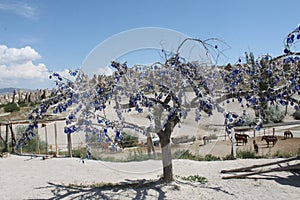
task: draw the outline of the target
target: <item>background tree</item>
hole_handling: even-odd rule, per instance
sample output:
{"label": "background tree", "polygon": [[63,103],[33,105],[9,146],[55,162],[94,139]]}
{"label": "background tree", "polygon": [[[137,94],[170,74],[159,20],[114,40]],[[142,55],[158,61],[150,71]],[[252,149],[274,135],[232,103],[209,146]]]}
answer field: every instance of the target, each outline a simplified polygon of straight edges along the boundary
{"label": "background tree", "polygon": [[232,98],[240,102],[243,109],[242,115],[230,114],[225,115],[228,122],[226,125],[229,133],[232,131],[233,123],[244,124],[245,121],[239,116],[246,115],[246,108],[253,108],[255,111],[257,119],[256,121],[257,125],[255,129],[260,130],[263,125],[263,120],[267,118],[265,110],[268,105],[283,106],[292,105],[297,111],[299,108],[299,91],[300,87],[299,83],[299,59],[300,61],[299,54],[296,50],[292,51],[300,38],[300,33],[299,35],[300,28],[298,27],[288,35],[285,41],[285,45],[284,54],[274,58],[268,55],[262,56],[253,64],[244,63],[246,64],[239,63],[231,67],[230,70],[223,70],[222,74],[224,82],[224,91],[225,95],[215,101],[220,102]]}

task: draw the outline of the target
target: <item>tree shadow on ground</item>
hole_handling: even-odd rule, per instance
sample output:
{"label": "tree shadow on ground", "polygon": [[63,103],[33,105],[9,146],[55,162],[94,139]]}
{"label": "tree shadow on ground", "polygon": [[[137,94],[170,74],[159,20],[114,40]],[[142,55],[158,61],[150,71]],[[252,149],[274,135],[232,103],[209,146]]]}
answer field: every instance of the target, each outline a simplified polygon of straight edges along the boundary
{"label": "tree shadow on ground", "polygon": [[114,184],[110,183],[103,183],[87,185],[81,185],[71,184],[67,185],[48,182],[47,188],[51,188],[51,191],[54,196],[48,200],[70,199],[131,199],[147,199],[150,197],[157,199],[166,199],[165,193],[162,189],[164,185],[161,180],[153,180],[151,181],[143,179],[144,180],[126,180],[122,182]]}
{"label": "tree shadow on ground", "polygon": [[[136,200],[151,199],[155,199],[162,200],[167,198],[166,195],[167,191],[171,190],[175,190],[180,191],[180,185],[186,184],[192,187],[202,188],[223,193],[232,197],[236,195],[225,190],[220,187],[211,187],[206,185],[200,184],[193,184],[192,182],[180,181],[176,180],[176,181],[168,184],[163,182],[161,179],[157,180],[149,180],[143,179],[141,180],[126,180],[122,182],[114,184],[112,183],[101,183],[88,185],[76,184],[71,184],[67,185],[48,182],[48,186],[46,188],[50,189],[53,196],[48,200],[74,199],[102,199],[106,200],[115,199],[132,199]],[[41,187],[36,189],[42,189]]]}
{"label": "tree shadow on ground", "polygon": [[261,177],[249,177],[246,179],[252,179],[259,180],[257,179],[268,180],[272,180],[278,183],[283,185],[287,185],[291,186],[298,187],[300,188],[300,170],[294,170],[289,172],[293,173],[292,174],[286,177],[276,176],[278,175],[270,175],[264,174],[266,175],[261,175]]}
{"label": "tree shadow on ground", "polygon": [[[230,196],[235,197],[235,194],[228,191],[219,186],[208,186],[204,184],[202,184],[201,183],[200,188],[211,190],[214,190],[211,192],[221,192],[225,194]],[[190,182],[176,180],[176,182],[180,184],[184,184],[194,187],[199,187],[199,185],[196,185]]]}

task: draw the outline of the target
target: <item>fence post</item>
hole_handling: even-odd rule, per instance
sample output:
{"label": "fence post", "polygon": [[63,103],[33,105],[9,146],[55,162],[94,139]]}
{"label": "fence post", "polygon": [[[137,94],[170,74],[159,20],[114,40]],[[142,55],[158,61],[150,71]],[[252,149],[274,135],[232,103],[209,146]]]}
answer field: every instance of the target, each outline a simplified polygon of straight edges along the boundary
{"label": "fence post", "polygon": [[72,156],[72,147],[71,134],[67,134],[68,149],[68,153],[71,158]]}
{"label": "fence post", "polygon": [[9,138],[8,140],[9,136],[9,126],[10,125],[6,124],[6,132],[5,145],[4,152],[8,152],[9,146],[9,140],[8,142]]}
{"label": "fence post", "polygon": [[[231,157],[232,155],[235,160],[236,158],[236,152],[237,154],[236,149],[237,151],[236,146],[236,141],[234,136],[232,134],[231,141]],[[235,133],[235,130],[232,132]]]}
{"label": "fence post", "polygon": [[11,133],[12,148],[12,153],[14,153],[16,141],[16,139],[13,129],[12,125],[10,122],[9,126]]}
{"label": "fence post", "polygon": [[2,127],[0,123],[0,140],[3,142],[5,142],[3,138],[2,139],[1,127]]}
{"label": "fence post", "polygon": [[[37,142],[38,154],[41,154],[40,149],[40,140],[38,130],[37,133]],[[21,150],[22,150],[22,149],[21,148]]]}
{"label": "fence post", "polygon": [[46,148],[46,158],[48,155],[48,141],[47,130],[47,126],[44,122],[42,125],[42,127],[46,128],[45,129],[45,134]]}
{"label": "fence post", "polygon": [[58,150],[58,140],[57,129],[57,125],[55,121],[54,125],[55,131],[55,149],[56,155],[57,157],[59,153]]}

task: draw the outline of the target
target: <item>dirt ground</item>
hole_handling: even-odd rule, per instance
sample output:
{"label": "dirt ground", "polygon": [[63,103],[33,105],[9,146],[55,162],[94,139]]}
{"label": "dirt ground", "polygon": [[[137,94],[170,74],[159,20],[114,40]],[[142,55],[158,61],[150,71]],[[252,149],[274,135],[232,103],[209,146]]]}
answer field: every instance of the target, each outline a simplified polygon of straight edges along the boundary
{"label": "dirt ground", "polygon": [[[231,141],[227,138],[226,140],[222,139],[210,141],[208,144],[204,145],[203,140],[197,140],[193,142],[180,144],[172,144],[172,153],[188,150],[193,154],[203,156],[210,154],[222,158],[231,154]],[[270,147],[267,147],[267,143],[265,141],[261,141],[261,136],[257,136],[255,140],[259,148],[257,156],[273,157],[288,156],[295,155],[299,152],[300,146],[300,138],[291,138],[285,139],[281,136],[277,136],[278,140],[274,147],[270,142]],[[134,147],[136,148],[126,148],[123,150],[116,152],[105,151],[107,152],[101,152],[101,157],[104,158],[125,159],[131,156],[131,157],[138,156],[142,154],[147,154],[147,147],[140,148]],[[239,143],[236,147],[237,151],[243,150],[250,151],[254,152],[253,143],[254,138],[249,138],[247,144],[243,144]],[[155,147],[157,153],[161,152],[160,147]]]}
{"label": "dirt ground", "polygon": [[[294,155],[299,151],[300,147],[300,138],[291,138],[285,139],[281,136],[277,136],[278,140],[276,144],[275,143],[274,148],[271,142],[268,148],[266,142],[261,140],[261,136],[258,137],[249,139],[247,144],[243,144],[239,143],[237,147],[236,145],[237,151],[242,150],[247,150],[254,151],[253,142],[254,139],[258,145],[259,149],[258,150],[258,156],[271,156],[271,157],[275,155]],[[200,144],[199,153],[201,155],[211,154],[217,156],[223,157],[231,153],[231,144],[230,140],[220,140],[218,141],[213,141],[210,143],[204,146]],[[196,149],[192,148],[195,152]]]}

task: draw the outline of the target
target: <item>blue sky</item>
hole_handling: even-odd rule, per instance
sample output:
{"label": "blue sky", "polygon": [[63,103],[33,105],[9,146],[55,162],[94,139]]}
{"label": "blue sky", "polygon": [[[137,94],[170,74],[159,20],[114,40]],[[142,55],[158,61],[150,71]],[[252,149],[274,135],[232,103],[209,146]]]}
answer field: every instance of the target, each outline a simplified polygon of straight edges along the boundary
{"label": "blue sky", "polygon": [[211,37],[218,38],[227,43],[231,48],[225,52],[229,62],[234,63],[247,51],[253,52],[255,56],[268,53],[275,57],[283,52],[283,42],[286,35],[300,24],[300,1],[294,0],[275,0],[271,1],[255,0],[250,1],[230,0],[225,1],[209,0],[188,1],[154,0],[150,1],[132,0],[125,1],[119,0],[102,1],[98,0],[46,0],[42,1],[34,0],[26,1],[0,0],[0,87],[44,88],[51,87],[50,82],[47,78],[49,70],[62,72],[66,69],[74,69],[80,67],[87,56],[97,45],[113,35],[135,28],[150,27],[158,27],[175,30],[194,38],[206,39]]}

